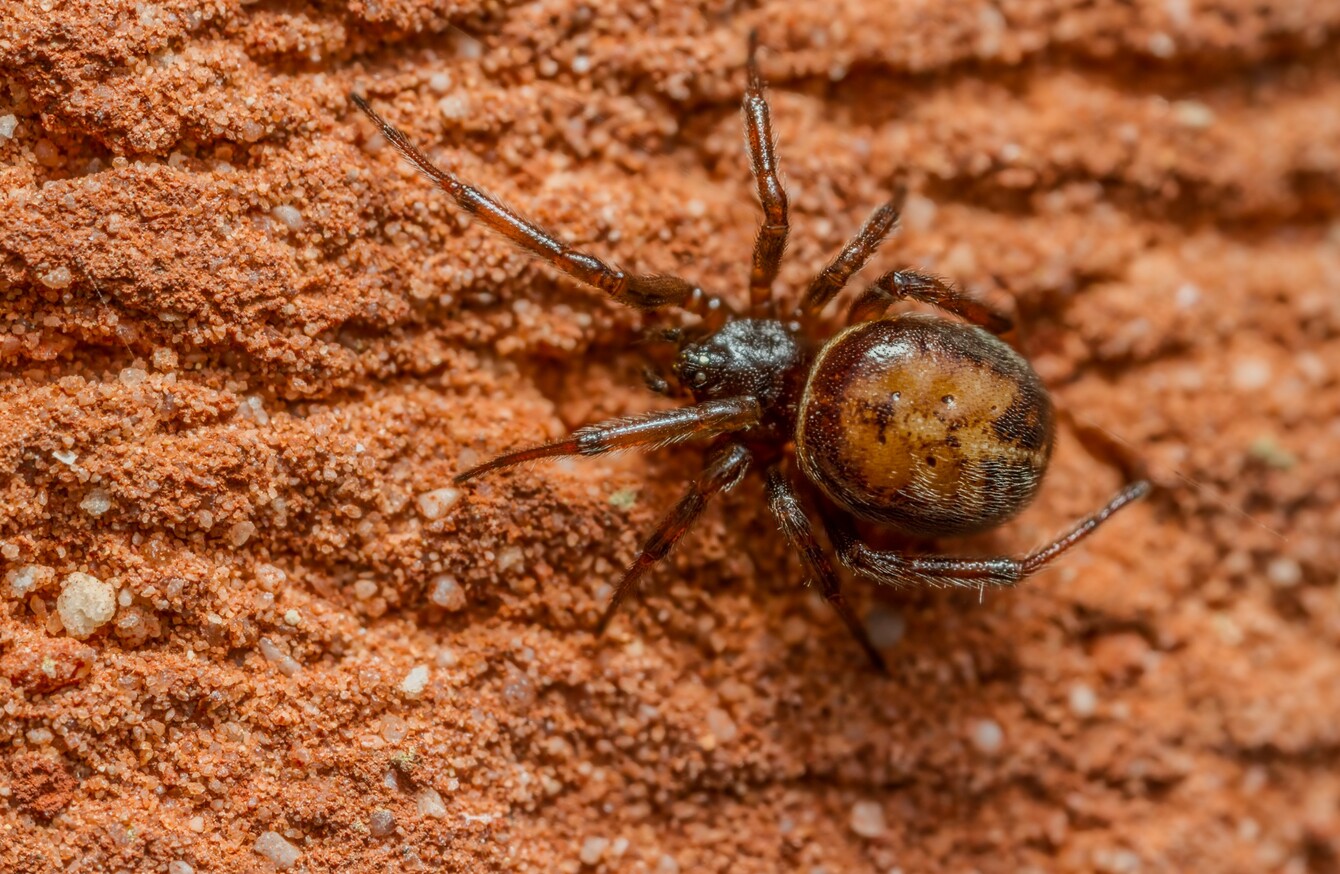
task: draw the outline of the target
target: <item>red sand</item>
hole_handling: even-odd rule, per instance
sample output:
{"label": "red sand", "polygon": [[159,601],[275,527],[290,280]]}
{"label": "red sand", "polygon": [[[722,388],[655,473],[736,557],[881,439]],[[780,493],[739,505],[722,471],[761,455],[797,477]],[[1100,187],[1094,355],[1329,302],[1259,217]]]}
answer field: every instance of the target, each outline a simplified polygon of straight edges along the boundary
{"label": "red sand", "polygon": [[[1340,6],[1327,0],[985,5],[878,2],[719,4],[349,2],[310,9],[283,2],[27,3],[0,13],[0,325],[0,871],[265,871],[282,835],[306,871],[1107,871],[1324,872],[1340,866],[1340,62]],[[754,478],[715,508],[603,642],[587,632],[621,566],[699,462],[695,448],[528,468],[470,488],[442,519],[428,519],[416,499],[485,454],[653,404],[639,385],[638,317],[487,238],[401,163],[345,101],[356,86],[437,157],[579,243],[630,268],[674,270],[740,301],[757,217],[737,112],[746,31],[759,27],[795,227],[780,287],[795,294],[905,173],[915,190],[902,231],[871,268],[917,264],[1018,312],[1027,352],[1076,421],[1120,436],[1119,452],[1086,452],[1068,428],[1039,501],[1015,524],[950,551],[1025,551],[1102,502],[1122,480],[1113,461],[1148,465],[1162,488],[1048,573],[1009,594],[903,593],[848,583],[894,669],[876,677],[785,550]],[[56,596],[76,571],[102,580],[115,615],[83,642],[63,629]]]}

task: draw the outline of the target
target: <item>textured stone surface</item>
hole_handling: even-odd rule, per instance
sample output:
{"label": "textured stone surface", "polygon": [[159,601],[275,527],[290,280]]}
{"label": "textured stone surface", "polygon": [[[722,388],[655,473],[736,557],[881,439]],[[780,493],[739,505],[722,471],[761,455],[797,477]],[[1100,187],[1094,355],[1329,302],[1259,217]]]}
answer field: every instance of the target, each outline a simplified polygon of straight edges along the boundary
{"label": "textured stone surface", "polygon": [[[61,628],[54,583],[0,598],[0,833],[0,869],[254,871],[267,832],[294,849],[306,870],[576,871],[586,858],[609,871],[1330,871],[1339,852],[1340,546],[1340,8],[1332,0],[963,4],[874,0],[749,5],[395,0],[310,5],[209,0],[57,5],[29,0],[0,9],[0,576],[31,565],[95,577],[117,587],[117,618],[79,644]],[[801,583],[752,478],[715,509],[603,641],[588,633],[621,567],[700,462],[694,447],[524,468],[467,486],[450,507],[420,503],[486,454],[654,405],[640,386],[642,315],[616,308],[484,235],[397,159],[346,101],[356,87],[433,154],[563,234],[630,269],[673,270],[741,302],[757,216],[737,112],[746,31],[759,27],[795,230],[778,289],[796,294],[902,177],[913,189],[902,231],[870,268],[917,264],[1017,312],[1024,349],[1090,443],[1066,425],[1039,501],[1008,528],[946,550],[1026,551],[1114,492],[1123,453],[1145,460],[1162,489],[1044,576],[1009,594],[893,593],[851,582],[852,602],[879,627],[893,676],[873,677],[836,619]],[[394,816],[394,837],[370,831],[381,812]]]}

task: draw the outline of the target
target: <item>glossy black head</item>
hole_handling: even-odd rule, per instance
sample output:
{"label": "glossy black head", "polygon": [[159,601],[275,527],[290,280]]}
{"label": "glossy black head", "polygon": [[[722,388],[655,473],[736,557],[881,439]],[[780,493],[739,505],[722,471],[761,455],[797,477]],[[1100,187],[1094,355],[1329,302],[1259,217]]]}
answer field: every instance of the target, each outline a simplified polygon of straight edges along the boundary
{"label": "glossy black head", "polygon": [[745,396],[757,398],[764,413],[763,427],[782,429],[793,427],[810,356],[798,333],[780,321],[767,319],[738,319],[729,322],[718,331],[700,341],[687,344],[680,351],[674,369],[681,384],[699,401]]}

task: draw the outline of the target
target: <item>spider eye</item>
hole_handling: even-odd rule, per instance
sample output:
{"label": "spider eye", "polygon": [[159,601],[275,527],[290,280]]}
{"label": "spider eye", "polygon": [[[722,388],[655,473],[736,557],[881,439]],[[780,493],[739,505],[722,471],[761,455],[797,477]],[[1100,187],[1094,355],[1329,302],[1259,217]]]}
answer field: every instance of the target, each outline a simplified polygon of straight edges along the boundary
{"label": "spider eye", "polygon": [[696,386],[703,386],[707,381],[707,374],[702,371],[695,371],[691,377],[692,383]]}

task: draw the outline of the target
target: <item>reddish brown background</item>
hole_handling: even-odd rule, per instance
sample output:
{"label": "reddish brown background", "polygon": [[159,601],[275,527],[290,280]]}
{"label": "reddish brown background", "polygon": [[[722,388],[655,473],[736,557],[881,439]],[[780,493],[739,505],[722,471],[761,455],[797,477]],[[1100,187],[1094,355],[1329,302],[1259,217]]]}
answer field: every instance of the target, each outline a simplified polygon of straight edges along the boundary
{"label": "reddish brown background", "polygon": [[[1335,871],[1340,850],[1340,545],[1340,7],[1333,0],[1101,2],[543,3],[235,0],[82,3],[29,0],[0,12],[0,112],[18,123],[0,153],[0,575],[26,563],[96,575],[123,593],[115,620],[82,644],[67,637],[54,610],[58,581],[23,599],[0,595],[0,870],[264,871],[257,836],[284,833],[307,870],[728,871]],[[482,454],[653,404],[638,386],[640,320],[489,239],[397,161],[345,99],[358,86],[437,157],[623,267],[674,270],[740,300],[756,218],[737,111],[746,31],[759,27],[796,230],[780,286],[794,294],[904,173],[915,188],[903,232],[873,267],[920,264],[1018,312],[1029,356],[1076,419],[1119,436],[1165,487],[1051,572],[1011,594],[900,593],[851,584],[894,669],[875,677],[785,551],[753,479],[714,510],[606,641],[586,632],[619,569],[698,461],[693,449],[528,468],[472,488],[444,519],[427,520],[414,502]],[[952,550],[1025,551],[1104,500],[1122,475],[1065,429],[1042,497],[1015,525]],[[464,586],[467,607],[444,612],[425,597],[441,574]],[[442,795],[444,816],[420,815],[414,797],[428,787]],[[430,681],[416,700],[399,685],[420,664]],[[97,488],[112,506],[96,518],[79,505]],[[377,810],[392,814],[389,834],[370,829]]]}

